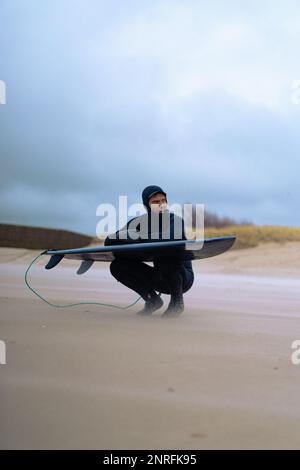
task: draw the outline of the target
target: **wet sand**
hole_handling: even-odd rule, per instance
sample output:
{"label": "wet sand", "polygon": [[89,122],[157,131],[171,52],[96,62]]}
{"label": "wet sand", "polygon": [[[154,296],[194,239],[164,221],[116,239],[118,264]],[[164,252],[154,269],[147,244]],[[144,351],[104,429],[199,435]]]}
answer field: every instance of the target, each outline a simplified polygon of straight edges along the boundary
{"label": "wet sand", "polygon": [[[300,448],[300,367],[291,363],[291,343],[300,336],[300,243],[288,243],[284,245],[270,244],[247,250],[234,250],[215,258],[194,262],[195,284],[185,296],[186,309],[180,318],[166,320],[160,317],[163,308],[149,318],[139,318],[136,313],[142,306],[141,302],[127,310],[84,304],[73,308],[53,308],[34,297],[24,284],[25,267],[36,253],[28,250],[0,249],[0,303],[0,339],[5,341],[7,349],[7,365],[0,365],[1,401],[0,405],[1,427],[0,447],[8,449],[235,449],[257,449]],[[49,272],[44,269],[45,257],[30,272],[30,283],[49,300],[62,304],[81,301],[102,302],[127,305],[137,299],[136,295],[110,277],[107,263],[96,263],[87,274],[76,276],[77,262],[66,260]],[[162,296],[167,307],[168,296]]]}

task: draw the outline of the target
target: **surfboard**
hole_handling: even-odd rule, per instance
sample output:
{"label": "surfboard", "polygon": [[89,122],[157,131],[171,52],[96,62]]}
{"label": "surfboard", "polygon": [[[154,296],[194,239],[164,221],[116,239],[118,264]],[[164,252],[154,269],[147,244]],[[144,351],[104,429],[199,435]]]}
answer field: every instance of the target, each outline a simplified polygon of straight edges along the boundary
{"label": "surfboard", "polygon": [[160,258],[165,257],[176,258],[182,260],[197,260],[211,257],[219,255],[225,252],[231,248],[235,241],[236,237],[231,236],[227,237],[223,237],[194,240],[158,241],[139,243],[131,243],[107,246],[103,246],[80,248],[61,250],[46,250],[43,254],[52,256],[45,267],[47,269],[51,269],[57,265],[63,258],[70,259],[77,259],[83,261],[77,271],[77,274],[82,274],[88,270],[95,261],[110,262],[117,258],[133,260],[138,260],[146,262],[152,262]]}

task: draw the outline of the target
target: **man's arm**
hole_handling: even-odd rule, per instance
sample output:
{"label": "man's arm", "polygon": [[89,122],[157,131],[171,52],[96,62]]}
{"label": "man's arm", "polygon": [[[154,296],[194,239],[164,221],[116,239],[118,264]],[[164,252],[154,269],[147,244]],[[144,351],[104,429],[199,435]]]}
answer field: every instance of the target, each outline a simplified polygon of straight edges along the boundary
{"label": "man's arm", "polygon": [[106,246],[110,246],[124,244],[131,244],[138,243],[141,241],[140,240],[138,236],[138,231],[135,229],[131,229],[130,230],[129,225],[134,219],[132,219],[122,228],[115,233],[107,236],[104,242],[105,247]]}
{"label": "man's arm", "polygon": [[147,216],[142,216],[132,219],[121,229],[114,234],[108,235],[104,242],[105,246],[124,244],[132,244],[150,242],[172,241],[181,240],[186,240],[184,224],[184,219],[170,212],[160,228],[159,232],[148,234],[148,228],[146,234],[141,235],[140,231],[142,230],[143,223],[147,222]]}
{"label": "man's arm", "polygon": [[187,240],[185,232],[184,222],[183,218],[173,213],[170,213],[170,217],[169,222],[163,224],[162,230],[160,230],[159,237],[160,240],[170,241]]}

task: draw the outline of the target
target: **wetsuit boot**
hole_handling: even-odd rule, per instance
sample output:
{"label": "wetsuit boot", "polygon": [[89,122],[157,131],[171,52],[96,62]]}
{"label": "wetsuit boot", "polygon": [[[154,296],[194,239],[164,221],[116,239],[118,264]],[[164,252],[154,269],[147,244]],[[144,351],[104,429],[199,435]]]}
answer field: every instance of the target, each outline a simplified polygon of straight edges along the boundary
{"label": "wetsuit boot", "polygon": [[177,292],[173,294],[171,294],[171,297],[170,302],[167,309],[163,312],[162,316],[163,318],[172,317],[176,317],[180,315],[184,310],[184,303],[182,291],[181,292]]}
{"label": "wetsuit boot", "polygon": [[145,316],[150,315],[157,310],[162,307],[163,303],[163,301],[160,296],[155,291],[151,291],[151,292],[144,296],[145,304],[143,309],[137,312],[138,315]]}

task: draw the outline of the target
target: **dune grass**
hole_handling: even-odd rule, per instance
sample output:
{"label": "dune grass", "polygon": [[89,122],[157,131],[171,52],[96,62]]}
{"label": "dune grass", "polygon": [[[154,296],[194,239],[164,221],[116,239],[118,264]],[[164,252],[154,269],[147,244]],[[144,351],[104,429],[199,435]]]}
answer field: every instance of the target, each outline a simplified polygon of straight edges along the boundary
{"label": "dune grass", "polygon": [[[209,227],[205,229],[205,238],[210,238],[226,236],[236,236],[236,241],[232,249],[250,248],[257,246],[262,243],[274,242],[282,244],[291,241],[300,241],[300,228],[279,226],[266,226],[244,225],[232,225],[220,228]],[[103,243],[105,237],[99,240],[98,238],[93,239],[91,245],[98,245]],[[186,230],[187,236],[190,232],[189,229]],[[201,234],[197,234],[197,238],[201,238]]]}
{"label": "dune grass", "polygon": [[262,243],[272,242],[283,243],[290,241],[300,241],[300,228],[277,226],[266,226],[244,225],[233,225],[221,228],[214,228],[210,227],[205,229],[205,238],[209,238],[233,235],[237,237],[236,241],[233,248],[239,249],[240,248],[247,248],[254,247]]}

